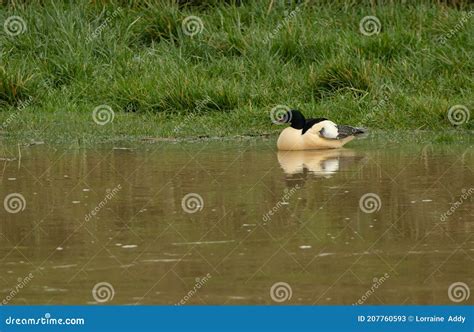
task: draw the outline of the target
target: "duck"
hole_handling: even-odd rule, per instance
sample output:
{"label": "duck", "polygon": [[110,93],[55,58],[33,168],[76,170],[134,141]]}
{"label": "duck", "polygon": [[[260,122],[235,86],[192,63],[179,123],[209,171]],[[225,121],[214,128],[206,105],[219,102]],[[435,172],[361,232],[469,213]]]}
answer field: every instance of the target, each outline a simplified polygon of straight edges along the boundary
{"label": "duck", "polygon": [[331,121],[325,118],[318,118],[306,119],[302,113],[298,110],[289,110],[277,119],[279,123],[289,123],[290,127],[285,128],[280,134],[277,143],[278,150],[290,151],[305,150],[310,150],[333,149],[341,148],[346,144],[351,141],[357,136],[366,133],[366,129],[344,125],[338,125]]}

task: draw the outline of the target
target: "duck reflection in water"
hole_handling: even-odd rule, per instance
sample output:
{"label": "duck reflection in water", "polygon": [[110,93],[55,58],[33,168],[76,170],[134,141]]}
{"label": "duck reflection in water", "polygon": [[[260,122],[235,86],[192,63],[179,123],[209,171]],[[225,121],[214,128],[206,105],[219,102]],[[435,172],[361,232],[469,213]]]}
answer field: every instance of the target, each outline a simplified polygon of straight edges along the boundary
{"label": "duck reflection in water", "polygon": [[366,158],[350,149],[329,149],[331,150],[293,151],[279,151],[277,156],[279,164],[287,176],[286,178],[288,185],[293,185],[297,184],[303,185],[307,180],[309,176],[316,177],[329,178],[336,174],[337,172],[347,170],[355,164]]}

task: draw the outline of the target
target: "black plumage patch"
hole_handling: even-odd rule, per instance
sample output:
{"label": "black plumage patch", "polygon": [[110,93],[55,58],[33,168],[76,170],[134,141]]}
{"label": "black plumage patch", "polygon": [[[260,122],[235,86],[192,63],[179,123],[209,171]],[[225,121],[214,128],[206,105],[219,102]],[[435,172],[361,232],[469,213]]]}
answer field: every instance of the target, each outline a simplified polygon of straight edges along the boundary
{"label": "black plumage patch", "polygon": [[310,119],[306,120],[304,125],[303,127],[302,134],[303,134],[308,130],[314,125],[320,122],[327,120],[326,118],[316,118],[314,119]]}

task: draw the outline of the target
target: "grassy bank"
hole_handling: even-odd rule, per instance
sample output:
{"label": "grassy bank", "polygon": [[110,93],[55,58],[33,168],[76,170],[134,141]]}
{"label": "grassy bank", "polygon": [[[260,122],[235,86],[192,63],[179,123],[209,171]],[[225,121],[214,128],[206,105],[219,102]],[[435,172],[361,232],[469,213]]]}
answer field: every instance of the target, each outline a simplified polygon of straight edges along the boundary
{"label": "grassy bank", "polygon": [[[465,115],[470,115],[474,98],[474,24],[474,7],[463,1],[455,1],[442,4],[428,1],[416,1],[404,4],[337,1],[306,1],[290,4],[286,1],[243,1],[239,6],[216,1],[196,1],[186,3],[139,1],[86,1],[73,5],[60,1],[12,1],[1,6],[1,26],[14,15],[20,17],[1,33],[0,96],[0,112],[1,136],[10,139],[23,139],[66,141],[78,139],[87,140],[139,139],[145,137],[189,137],[276,134],[282,128],[270,122],[270,110],[279,104],[298,108],[311,116],[326,116],[337,122],[366,126],[374,130],[431,130],[441,137],[454,137],[471,133],[474,127]],[[368,14],[380,20],[380,31],[370,36],[370,25],[361,31],[360,22]],[[449,119],[448,110],[455,105],[464,105],[460,112],[461,119]],[[182,25],[192,14],[191,27]]]}

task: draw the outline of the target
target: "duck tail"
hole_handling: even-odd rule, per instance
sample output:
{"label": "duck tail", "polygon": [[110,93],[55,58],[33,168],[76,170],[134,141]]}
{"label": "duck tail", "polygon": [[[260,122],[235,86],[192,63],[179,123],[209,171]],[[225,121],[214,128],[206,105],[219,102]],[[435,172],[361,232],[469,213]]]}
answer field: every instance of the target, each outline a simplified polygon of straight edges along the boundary
{"label": "duck tail", "polygon": [[367,132],[367,130],[363,128],[347,126],[345,125],[338,125],[337,128],[338,130],[338,134],[337,138],[344,138],[350,136],[355,136],[363,134]]}

